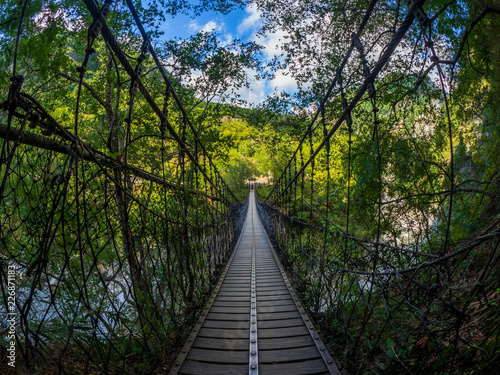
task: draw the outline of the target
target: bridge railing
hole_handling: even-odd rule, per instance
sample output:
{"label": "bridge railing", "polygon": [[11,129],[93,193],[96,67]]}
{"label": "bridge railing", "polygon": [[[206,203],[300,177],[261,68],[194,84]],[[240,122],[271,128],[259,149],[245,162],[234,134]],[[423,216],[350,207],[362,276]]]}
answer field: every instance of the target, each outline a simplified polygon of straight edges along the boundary
{"label": "bridge railing", "polygon": [[[185,337],[235,245],[243,226],[247,203],[239,203],[218,172],[172,85],[161,66],[162,88],[152,93],[146,86],[148,77],[140,74],[142,62],[148,52],[159,65],[155,51],[146,37],[134,69],[106,24],[109,1],[100,9],[95,8],[94,2],[87,2],[95,22],[89,27],[89,41],[78,79],[74,79],[78,92],[71,127],[55,119],[47,108],[51,102],[35,98],[23,91],[23,76],[16,75],[1,107],[7,114],[6,124],[0,124],[0,276],[2,325],[0,355],[3,361],[11,352],[3,336],[13,335],[16,368],[28,371],[40,370],[49,373],[118,373],[126,369],[132,373],[144,373],[156,368]],[[100,32],[110,48],[105,53],[107,60],[122,66],[106,74],[129,74],[128,104],[116,103],[117,112],[102,102],[106,116],[85,113],[96,102],[84,92],[96,93],[86,79],[87,63],[92,60],[91,75],[100,73],[97,67],[107,68],[91,58],[98,46]],[[156,128],[143,129],[143,117],[150,117]],[[159,99],[163,103],[161,110],[155,102]],[[152,77],[156,86],[158,77]],[[102,137],[108,131],[108,140]]]}
{"label": "bridge railing", "polygon": [[[397,371],[402,364],[426,368],[437,372],[442,371],[442,366],[451,366],[453,359],[458,366],[463,366],[462,350],[466,350],[468,341],[457,347],[450,346],[458,341],[457,331],[463,334],[467,328],[489,333],[482,337],[480,345],[496,345],[495,333],[498,328],[495,308],[478,315],[489,321],[491,331],[483,331],[481,325],[472,323],[472,315],[496,301],[495,292],[496,268],[493,263],[497,258],[500,232],[496,222],[473,238],[458,245],[444,256],[440,257],[403,248],[396,248],[387,243],[376,244],[368,240],[312,226],[287,215],[265,202],[258,202],[258,213],[282,263],[293,281],[294,286],[329,342],[334,353],[346,368],[362,368],[376,361],[380,370]],[[445,363],[435,363],[439,354]],[[477,293],[483,288],[486,294],[481,296]],[[465,277],[479,269],[481,273]],[[469,337],[471,345],[477,339]]]}
{"label": "bridge railing", "polygon": [[[454,160],[459,154],[456,118],[451,99],[453,80],[447,80],[462,53],[461,46],[451,61],[438,57],[446,50],[435,47],[442,38],[436,30],[451,3],[445,4],[428,17],[422,7],[424,2],[407,1],[406,13],[395,19],[392,31],[377,36],[372,20],[377,20],[388,10],[373,0],[368,7],[326,94],[319,103],[306,131],[269,195],[258,206],[259,214],[274,245],[295,286],[343,365],[354,373],[368,371],[387,373],[446,373],[458,368],[492,370],[495,356],[493,347],[498,346],[498,309],[491,307],[497,300],[500,229],[498,218],[485,213],[495,211],[498,182],[489,180],[496,172],[468,158],[469,172],[463,173]],[[380,57],[371,64],[367,52],[375,45],[380,47]],[[470,22],[477,25],[488,11],[484,7]],[[462,40],[466,39],[470,29],[468,25],[463,32]]]}

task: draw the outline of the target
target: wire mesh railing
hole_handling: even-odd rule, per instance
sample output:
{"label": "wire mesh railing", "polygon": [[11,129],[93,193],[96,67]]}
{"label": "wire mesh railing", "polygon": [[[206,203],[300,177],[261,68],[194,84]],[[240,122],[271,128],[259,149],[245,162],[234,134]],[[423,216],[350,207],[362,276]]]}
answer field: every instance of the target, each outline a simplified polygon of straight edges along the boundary
{"label": "wire mesh railing", "polygon": [[[354,373],[471,373],[475,371],[494,372],[500,331],[498,303],[498,270],[500,231],[498,216],[498,184],[496,167],[473,160],[472,151],[463,153],[463,131],[458,117],[460,103],[454,71],[461,68],[463,47],[473,27],[484,20],[485,15],[495,11],[486,4],[471,15],[463,30],[456,28],[456,33],[462,35],[455,55],[448,59],[453,44],[439,33],[456,4],[428,5],[433,15],[428,17],[423,7],[424,1],[406,1],[406,10],[398,3],[397,16],[387,17],[392,26],[380,35],[375,32],[389,5],[374,0],[370,2],[339,66],[335,76],[296,149],[266,198],[258,204],[258,211],[266,229],[297,289],[345,369]],[[379,59],[374,59],[374,50],[380,50]],[[488,122],[487,117],[468,121]],[[483,143],[483,156],[490,152]]]}
{"label": "wire mesh railing", "polygon": [[[238,202],[220,175],[167,76],[130,1],[128,7],[144,37],[139,57],[127,55],[106,24],[110,0],[99,10],[91,0],[87,4],[94,21],[88,30],[88,40],[78,78],[71,78],[76,92],[71,118],[57,120],[50,113],[48,99],[34,97],[23,91],[24,76],[15,75],[6,99],[0,106],[7,115],[0,125],[0,277],[2,322],[1,373],[11,370],[9,344],[13,333],[16,370],[52,373],[146,373],[158,368],[185,337],[235,245],[243,225],[247,204]],[[155,75],[140,74],[147,54],[153,57],[153,69],[161,73]],[[102,88],[94,79],[103,69],[109,82]],[[143,118],[148,118],[154,128],[144,128]],[[111,101],[127,85],[128,93]],[[99,107],[94,114],[88,113],[96,103]]]}

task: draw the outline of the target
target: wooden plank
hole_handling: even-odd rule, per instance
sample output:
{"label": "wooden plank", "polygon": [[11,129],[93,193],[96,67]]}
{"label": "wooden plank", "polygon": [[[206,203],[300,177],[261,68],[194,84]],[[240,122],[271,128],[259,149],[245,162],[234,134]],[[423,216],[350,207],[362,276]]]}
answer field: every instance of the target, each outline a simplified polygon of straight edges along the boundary
{"label": "wooden plank", "polygon": [[243,314],[239,314],[235,313],[236,314],[227,313],[229,314],[221,313],[209,313],[206,319],[214,320],[231,321],[246,321],[250,318],[248,313]]}
{"label": "wooden plank", "polygon": [[245,280],[250,278],[250,272],[248,271],[240,271],[236,272],[231,272],[227,275],[225,280],[227,279],[232,280],[230,279],[241,280]]}
{"label": "wooden plank", "polygon": [[282,275],[280,273],[278,268],[275,269],[277,270],[269,270],[265,272],[255,270],[260,273],[260,278],[258,278],[262,280],[275,279],[282,279]]}
{"label": "wooden plank", "polygon": [[235,276],[230,279],[227,279],[223,282],[222,287],[229,286],[234,286],[241,287],[244,285],[245,285],[250,282],[250,279],[244,278],[238,278]]}
{"label": "wooden plank", "polygon": [[249,302],[248,304],[247,302],[247,306],[240,307],[232,306],[223,306],[225,307],[219,306],[214,306],[210,309],[210,313],[236,313],[249,314],[250,310]]}
{"label": "wooden plank", "polygon": [[278,280],[280,281],[266,282],[265,283],[257,281],[256,284],[257,288],[285,288],[286,286],[283,281],[284,280]]}
{"label": "wooden plank", "polygon": [[247,280],[249,281],[239,282],[231,282],[225,283],[221,286],[221,290],[222,288],[227,289],[235,289],[235,288],[239,289],[243,289],[245,288],[250,289],[250,286],[251,280]]}
{"label": "wooden plank", "polygon": [[243,307],[248,306],[248,301],[220,301],[216,299],[213,304],[212,306],[215,307]]}
{"label": "wooden plank", "polygon": [[258,302],[263,301],[273,301],[290,299],[290,295],[285,295],[267,296],[259,296],[258,291],[257,294],[257,300]]}
{"label": "wooden plank", "polygon": [[290,295],[288,289],[269,291],[260,291],[258,287],[257,288],[257,294],[263,296],[269,296],[286,295]]}
{"label": "wooden plank", "polygon": [[274,329],[259,329],[258,335],[259,339],[266,338],[278,338],[298,336],[308,334],[308,329],[304,326],[297,327],[278,328]]}
{"label": "wooden plank", "polygon": [[258,341],[259,350],[270,350],[278,348],[284,349],[291,348],[302,347],[307,346],[314,345],[314,341],[312,339],[309,334],[305,335],[292,337],[287,337],[286,339],[280,338],[259,338],[259,343]]}
{"label": "wooden plank", "polygon": [[271,276],[270,273],[266,273],[266,274],[260,276],[256,281],[260,283],[276,283],[283,282],[283,280],[282,276],[278,274]]}
{"label": "wooden plank", "polygon": [[256,271],[256,276],[262,281],[266,280],[267,281],[274,280],[272,281],[279,280],[284,280],[279,272],[280,271],[272,271],[260,272]]}
{"label": "wooden plank", "polygon": [[273,278],[278,278],[282,277],[278,268],[278,267],[269,268],[267,269],[258,267],[257,269],[256,267],[256,273],[260,274],[261,277],[266,279]]}
{"label": "wooden plank", "polygon": [[299,326],[303,326],[304,324],[302,318],[296,318],[292,319],[272,320],[268,320],[258,321],[258,325],[259,329],[272,328],[294,327]]}
{"label": "wooden plank", "polygon": [[249,272],[247,271],[238,271],[240,272],[231,273],[226,276],[225,282],[228,281],[236,281],[238,280],[247,282],[249,281],[251,276]]}
{"label": "wooden plank", "polygon": [[235,292],[233,293],[245,292],[250,291],[250,286],[248,285],[247,287],[245,284],[241,284],[244,285],[239,287],[237,286],[232,285],[230,286],[224,286],[224,285],[220,288],[220,292],[227,293],[225,292],[231,293]]}
{"label": "wooden plank", "polygon": [[259,310],[257,310],[258,314],[258,320],[278,320],[285,319],[300,318],[301,316],[298,311],[284,312],[271,312],[259,313]]}
{"label": "wooden plank", "polygon": [[248,264],[244,267],[237,268],[233,265],[228,271],[228,275],[226,276],[241,278],[251,276],[251,268]]}
{"label": "wooden plank", "polygon": [[202,327],[198,333],[198,337],[217,338],[240,339],[249,339],[249,334],[247,330],[236,329],[232,330],[226,329],[220,329],[208,328]]}
{"label": "wooden plank", "polygon": [[229,350],[248,350],[249,346],[249,340],[239,339],[229,339],[211,338],[199,337],[194,340],[193,347],[210,349]]}
{"label": "wooden plank", "polygon": [[229,329],[243,329],[248,331],[250,328],[249,319],[245,320],[247,321],[231,321],[209,320],[205,320],[205,321],[202,327],[208,328]]}
{"label": "wooden plank", "polygon": [[262,284],[256,283],[256,286],[258,290],[266,290],[279,289],[286,288],[286,285],[282,282],[278,283],[272,284],[265,283],[267,284]]}
{"label": "wooden plank", "polygon": [[248,374],[248,365],[234,365],[236,364],[229,365],[200,362],[192,361],[185,361],[181,369],[180,373],[188,375],[204,375],[208,374],[215,375],[239,375]]}
{"label": "wooden plank", "polygon": [[233,275],[228,275],[225,279],[224,283],[240,282],[244,282],[248,283],[251,278],[250,276],[245,276],[241,274],[241,271],[240,273]]}
{"label": "wooden plank", "polygon": [[230,285],[238,286],[247,285],[251,282],[251,279],[249,277],[248,279],[242,278],[233,278],[226,280],[223,284],[223,286]]}
{"label": "wooden plank", "polygon": [[258,283],[260,287],[285,287],[286,289],[286,284],[280,274],[280,278],[275,278],[267,280],[268,279],[262,279],[258,280]]}
{"label": "wooden plank", "polygon": [[261,292],[265,292],[282,291],[284,290],[288,292],[288,288],[282,283],[283,284],[276,285],[262,286],[258,286],[257,284],[257,289]]}
{"label": "wooden plank", "polygon": [[232,273],[226,276],[226,277],[224,280],[224,282],[231,281],[236,281],[240,280],[243,281],[247,281],[251,276],[250,272],[248,271],[239,271],[234,273]]}
{"label": "wooden plank", "polygon": [[249,301],[249,297],[241,296],[228,296],[226,295],[222,296],[218,295],[214,301],[214,302],[217,301]]}
{"label": "wooden plank", "polygon": [[[188,360],[199,361],[214,363],[244,364],[248,364],[249,356],[248,349],[243,351],[219,350],[204,349],[198,348],[192,348],[189,353],[187,357]],[[282,356],[285,354],[281,353],[279,354],[275,354],[276,357],[280,355]],[[296,349],[289,349],[292,350],[298,350]]]}
{"label": "wooden plank", "polygon": [[243,270],[234,272],[228,271],[230,272],[225,279],[225,283],[227,279],[228,280],[230,281],[232,280],[236,280],[234,281],[240,280],[245,281],[251,278],[251,271],[250,269],[248,270]]}
{"label": "wooden plank", "polygon": [[248,289],[250,289],[250,285],[246,283],[238,283],[240,284],[232,283],[225,283],[221,286],[220,290],[223,290],[228,289],[232,291],[245,291]]}
{"label": "wooden plank", "polygon": [[[265,306],[258,306],[258,312],[261,313],[284,312],[297,311],[297,307],[294,305],[289,304],[285,305],[279,305],[273,304],[275,305]],[[213,308],[209,311],[213,311],[214,307],[211,307]]]}
{"label": "wooden plank", "polygon": [[249,260],[246,258],[239,257],[236,259],[235,257],[235,260],[231,267],[231,271],[243,269],[249,269],[249,266],[247,262]]}
{"label": "wooden plank", "polygon": [[226,296],[237,297],[245,297],[250,296],[250,290],[243,292],[225,292],[223,291],[218,293],[218,296],[222,297]]}
{"label": "wooden plank", "polygon": [[288,295],[289,293],[289,289],[284,286],[279,285],[264,287],[259,287],[259,285],[256,285],[256,290],[262,294],[263,295],[270,295],[275,292],[279,294],[285,294],[282,292],[286,292]]}
{"label": "wooden plank", "polygon": [[259,374],[266,375],[281,375],[285,374],[290,375],[308,375],[328,373],[328,370],[322,359],[316,359],[307,361],[291,363],[275,364],[265,364],[259,365]]}
{"label": "wooden plank", "polygon": [[279,277],[281,277],[281,275],[275,271],[269,270],[256,270],[256,274],[257,280],[260,280],[264,281],[264,280],[268,281],[270,279],[276,279],[271,281],[279,281]]}
{"label": "wooden plank", "polygon": [[262,308],[268,306],[277,306],[292,305],[296,307],[295,303],[294,302],[291,298],[285,299],[276,300],[262,301],[258,301],[257,306],[258,308]]}
{"label": "wooden plank", "polygon": [[301,361],[322,358],[316,346],[314,344],[310,346],[298,348],[289,349],[267,350],[259,350],[259,363],[280,363]]}
{"label": "wooden plank", "polygon": [[283,279],[270,279],[262,280],[258,278],[257,277],[256,282],[257,286],[277,286],[277,285],[281,286],[285,285]]}

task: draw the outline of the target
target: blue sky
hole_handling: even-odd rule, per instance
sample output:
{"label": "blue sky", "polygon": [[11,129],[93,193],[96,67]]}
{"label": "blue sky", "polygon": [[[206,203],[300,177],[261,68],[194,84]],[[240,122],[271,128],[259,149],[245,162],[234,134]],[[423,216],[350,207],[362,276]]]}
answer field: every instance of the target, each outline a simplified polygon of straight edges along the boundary
{"label": "blue sky", "polygon": [[[187,37],[199,31],[210,31],[215,30],[222,41],[230,41],[236,38],[241,39],[243,42],[254,41],[263,46],[262,57],[265,62],[269,61],[276,55],[280,53],[279,48],[279,44],[283,35],[279,33],[269,35],[265,38],[259,37],[256,34],[261,25],[261,19],[260,14],[254,6],[248,5],[245,8],[233,10],[230,14],[224,15],[214,12],[207,12],[196,18],[179,14],[172,18],[167,19],[166,23],[162,28],[165,34],[166,39]],[[253,80],[249,88],[240,89],[239,95],[250,104],[257,104],[263,101],[265,97],[275,91],[279,92],[284,91],[294,91],[296,87],[295,81],[284,72],[278,70],[274,79],[266,81],[261,81]]]}
{"label": "blue sky", "polygon": [[[261,37],[257,35],[262,23],[261,16],[254,4],[248,4],[244,8],[236,9],[226,15],[214,12],[207,12],[195,18],[180,14],[168,19],[162,29],[165,33],[165,39],[185,38],[200,31],[216,31],[220,40],[229,42],[236,38],[244,42],[254,41],[263,47],[261,59],[264,64],[271,61],[274,57],[281,54],[280,45],[286,36],[286,31],[278,29],[276,33]],[[249,88],[239,89],[238,94],[251,105],[263,102],[267,96],[275,92],[285,92],[292,94],[297,91],[297,85],[295,81],[286,71],[278,70],[275,74],[274,78],[266,81],[252,80]],[[379,58],[384,46],[377,44],[367,56],[369,63],[374,64]],[[395,53],[400,58],[404,59],[413,54],[409,46],[399,45]],[[310,45],[317,45],[321,53],[321,38]],[[430,75],[431,80],[437,82],[437,77],[433,70]],[[303,64],[302,69],[311,69],[307,62]],[[441,51],[443,57],[447,55],[444,47]],[[255,76],[256,74],[249,71],[248,76]],[[318,35],[309,35],[310,38],[318,38]],[[426,59],[425,64],[431,64]]]}

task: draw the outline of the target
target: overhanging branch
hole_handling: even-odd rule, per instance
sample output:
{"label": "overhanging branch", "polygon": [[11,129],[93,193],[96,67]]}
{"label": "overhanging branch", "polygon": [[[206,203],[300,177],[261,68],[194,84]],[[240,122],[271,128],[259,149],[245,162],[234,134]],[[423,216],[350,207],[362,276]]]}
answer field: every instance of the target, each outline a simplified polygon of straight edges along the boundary
{"label": "overhanging branch", "polygon": [[97,164],[102,167],[106,167],[114,169],[122,169],[135,176],[140,178],[160,185],[173,190],[182,190],[189,193],[202,196],[218,202],[220,198],[195,190],[186,188],[183,186],[166,181],[160,177],[136,167],[120,162],[82,142],[83,146],[74,144],[73,145],[45,136],[13,127],[9,127],[0,123],[0,138],[39,148],[74,157],[93,163]]}

